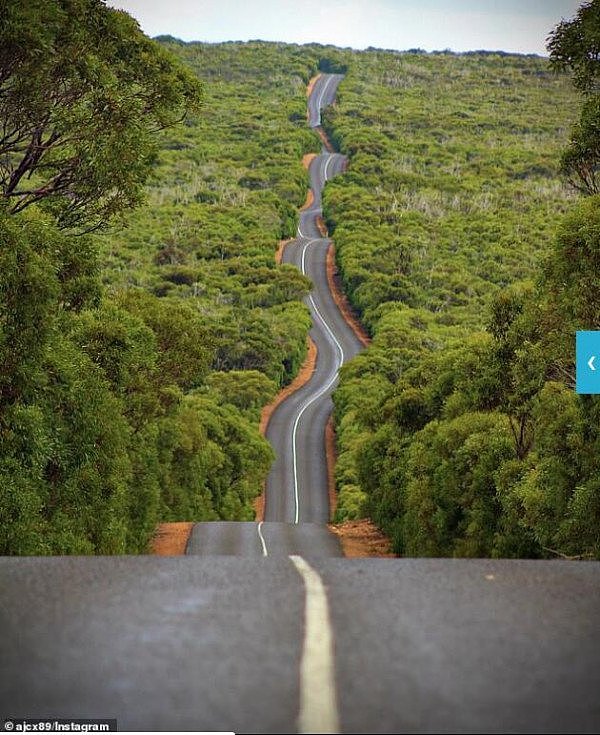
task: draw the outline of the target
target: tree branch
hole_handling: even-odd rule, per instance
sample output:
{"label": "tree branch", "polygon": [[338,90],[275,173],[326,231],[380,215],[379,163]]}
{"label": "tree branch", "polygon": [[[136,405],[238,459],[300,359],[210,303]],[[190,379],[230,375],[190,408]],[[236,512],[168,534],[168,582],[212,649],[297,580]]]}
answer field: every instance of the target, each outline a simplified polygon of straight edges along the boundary
{"label": "tree branch", "polygon": [[559,557],[566,560],[573,561],[588,559],[592,559],[594,554],[590,553],[575,555],[567,555],[562,552],[553,549],[545,546],[541,546],[542,549]]}

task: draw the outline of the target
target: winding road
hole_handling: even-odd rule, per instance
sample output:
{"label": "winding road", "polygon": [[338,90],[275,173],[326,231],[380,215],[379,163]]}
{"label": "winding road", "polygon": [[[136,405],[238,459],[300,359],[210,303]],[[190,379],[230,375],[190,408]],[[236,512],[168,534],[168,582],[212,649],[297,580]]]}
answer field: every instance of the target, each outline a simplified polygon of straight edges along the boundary
{"label": "winding road", "polygon": [[[325,450],[325,428],[332,410],[331,394],[336,386],[339,367],[362,349],[362,345],[343,317],[332,296],[327,280],[326,259],[331,242],[320,234],[317,219],[322,213],[321,194],[327,181],[343,171],[347,162],[344,155],[329,152],[325,148],[312,161],[309,168],[310,184],[314,199],[310,207],[300,213],[297,238],[286,246],[283,261],[295,265],[313,281],[313,289],[307,300],[313,323],[310,335],[317,347],[316,369],[310,381],[280,405],[269,422],[267,437],[275,449],[276,459],[267,482],[265,520],[293,523],[326,523],[330,520],[329,507],[327,465]],[[322,75],[317,81],[309,98],[309,124],[313,129],[320,124],[320,109],[333,101],[341,75]]]}
{"label": "winding road", "polygon": [[[116,718],[120,730],[219,731],[254,733],[421,733],[444,732],[477,733],[596,733],[600,725],[600,562],[425,559],[343,559],[335,538],[324,525],[329,515],[322,436],[339,365],[360,348],[331,299],[323,271],[328,241],[315,229],[323,182],[344,169],[343,157],[324,150],[309,168],[316,201],[301,216],[297,240],[289,244],[284,255],[312,277],[315,288],[308,299],[320,356],[312,380],[275,412],[268,431],[279,457],[269,479],[265,523],[196,524],[185,557],[0,557],[0,728],[21,718]],[[310,126],[320,125],[320,107],[332,101],[340,75],[321,75],[309,100]]]}
{"label": "winding road", "polygon": [[[295,265],[312,280],[313,289],[306,301],[311,313],[313,325],[310,334],[317,348],[316,368],[310,380],[278,406],[269,422],[266,435],[274,449],[276,457],[267,480],[264,523],[197,523],[193,528],[187,548],[187,554],[220,555],[305,555],[308,548],[311,556],[342,556],[339,540],[325,528],[330,518],[325,431],[332,409],[331,395],[336,386],[339,367],[362,349],[362,345],[342,315],[331,294],[326,273],[326,256],[332,241],[322,236],[317,223],[322,212],[321,195],[326,182],[344,171],[348,159],[341,154],[330,152],[326,146],[310,163],[309,174],[313,200],[309,208],[300,211],[296,239],[288,243],[284,251],[283,262]],[[319,132],[322,108],[332,103],[343,74],[322,74],[316,81],[308,100],[309,126]]]}

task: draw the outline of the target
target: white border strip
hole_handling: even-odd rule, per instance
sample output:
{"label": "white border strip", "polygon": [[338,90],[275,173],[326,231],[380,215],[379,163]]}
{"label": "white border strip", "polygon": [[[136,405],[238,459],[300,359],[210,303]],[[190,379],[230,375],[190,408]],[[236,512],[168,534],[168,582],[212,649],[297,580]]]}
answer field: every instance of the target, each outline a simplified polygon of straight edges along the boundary
{"label": "white border strip", "polygon": [[321,108],[323,97],[327,88],[333,79],[335,75],[331,74],[332,75],[328,75],[328,78],[324,84],[317,103],[317,125],[321,125]]}
{"label": "white border strip", "polygon": [[[297,463],[297,431],[300,419],[306,410],[310,406],[331,388],[336,381],[338,376],[338,371],[344,361],[345,357],[343,349],[340,343],[318,309],[311,294],[309,300],[316,315],[323,325],[337,349],[339,353],[339,360],[338,364],[334,366],[333,374],[324,387],[314,394],[301,406],[294,423],[292,434],[292,447],[294,490],[294,500],[295,506],[294,523],[299,524],[299,489]],[[301,266],[302,273],[306,275],[305,258],[307,248],[315,242],[321,241],[322,238],[314,238],[304,245],[302,253]]]}

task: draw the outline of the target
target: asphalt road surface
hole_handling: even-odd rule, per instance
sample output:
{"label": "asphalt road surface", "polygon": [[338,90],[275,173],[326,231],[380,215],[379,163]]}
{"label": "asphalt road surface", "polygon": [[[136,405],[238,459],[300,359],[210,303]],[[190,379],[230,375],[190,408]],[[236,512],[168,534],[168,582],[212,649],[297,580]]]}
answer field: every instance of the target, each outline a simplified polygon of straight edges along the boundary
{"label": "asphalt road surface", "polygon": [[[346,164],[345,156],[323,150],[311,163],[309,171],[313,201],[310,207],[300,213],[297,238],[285,247],[283,262],[294,264],[313,281],[313,289],[306,302],[311,312],[313,324],[310,334],[317,347],[316,369],[310,381],[280,405],[272,415],[266,434],[275,451],[276,458],[267,481],[266,490],[265,520],[292,523],[327,523],[330,519],[327,466],[325,448],[325,428],[332,410],[331,394],[336,386],[339,367],[362,349],[362,345],[341,314],[330,292],[326,271],[326,258],[331,242],[322,237],[316,222],[321,212],[321,194],[326,182],[343,171]],[[310,124],[317,120],[320,107],[331,104],[342,75],[322,75],[317,82],[309,99]]]}
{"label": "asphalt road surface", "polygon": [[340,74],[322,74],[317,80],[313,88],[308,101],[309,125],[312,128],[318,127],[321,123],[321,110],[330,105],[334,102],[336,95],[337,88],[344,76]]}
{"label": "asphalt road surface", "polygon": [[[0,717],[117,717],[119,729],[227,731],[257,733],[327,731],[389,733],[469,732],[592,733],[600,730],[600,563],[471,560],[313,559],[314,579],[293,559],[215,557],[0,558],[0,671]],[[314,607],[325,592],[327,609],[315,618]]]}
{"label": "asphalt road surface", "polygon": [[[344,171],[348,159],[339,153],[330,153],[323,147],[322,153],[314,158],[309,169],[310,187],[313,193],[313,200],[309,208],[300,212],[296,239],[286,245],[282,262],[292,263],[311,278],[314,287],[306,301],[311,313],[313,324],[310,335],[317,347],[317,359],[314,373],[308,383],[280,404],[271,417],[265,434],[274,449],[276,458],[267,479],[265,494],[265,521],[271,524],[268,532],[273,538],[273,553],[291,555],[310,548],[311,556],[340,556],[338,539],[324,526],[330,519],[325,429],[333,407],[331,396],[336,384],[339,367],[362,349],[362,345],[341,314],[331,294],[327,280],[326,261],[330,240],[322,237],[316,221],[321,214],[321,193],[327,181]],[[255,555],[262,552],[258,524],[213,522],[195,524],[187,549],[189,555]],[[318,79],[308,100],[309,124],[312,129],[320,125],[320,109],[333,102],[337,88],[343,76],[339,74],[323,74]],[[297,527],[285,530],[285,523]],[[322,524],[318,532],[314,524]]]}
{"label": "asphalt road surface", "polygon": [[271,522],[258,523],[248,522],[206,522],[195,524],[187,544],[186,554],[191,555],[215,555],[256,557],[300,555],[308,559],[318,556],[342,557],[343,553],[338,538],[328,530],[325,525],[308,523],[294,524]]}
{"label": "asphalt road surface", "polygon": [[[344,171],[347,161],[345,155],[329,152],[325,148],[314,158],[309,169],[310,187],[313,193],[313,200],[309,208],[300,212],[296,239],[286,245],[282,262],[294,264],[313,281],[313,289],[306,302],[311,312],[313,324],[310,334],[317,347],[316,368],[309,382],[279,405],[271,417],[266,434],[275,451],[276,457],[266,483],[265,519],[270,525],[268,532],[273,538],[273,554],[303,554],[303,550],[310,549],[310,556],[340,556],[339,542],[324,526],[330,519],[327,461],[325,447],[325,429],[332,410],[331,395],[336,386],[339,367],[362,349],[362,345],[341,314],[330,292],[326,271],[326,259],[331,242],[322,236],[316,221],[321,214],[321,193],[327,181]],[[253,556],[263,549],[257,545],[260,535],[258,524],[215,523],[195,523],[187,550],[190,555],[236,554]],[[320,110],[334,101],[337,88],[343,76],[324,74],[319,77],[308,100],[309,126],[314,128],[320,125]],[[297,528],[285,529],[283,524],[290,524]],[[313,524],[322,524],[318,533]],[[282,524],[276,532],[276,524]]]}

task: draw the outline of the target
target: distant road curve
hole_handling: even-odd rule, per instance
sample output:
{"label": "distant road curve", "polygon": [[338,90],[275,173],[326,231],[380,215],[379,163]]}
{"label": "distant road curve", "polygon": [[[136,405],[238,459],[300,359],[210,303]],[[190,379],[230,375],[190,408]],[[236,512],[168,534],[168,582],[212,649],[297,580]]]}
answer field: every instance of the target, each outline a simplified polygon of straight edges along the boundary
{"label": "distant road curve", "polygon": [[[339,368],[363,348],[341,313],[330,291],[326,271],[326,258],[330,240],[322,237],[316,221],[322,213],[321,193],[327,181],[343,172],[348,161],[342,154],[329,152],[324,148],[312,161],[309,168],[310,186],[314,197],[311,206],[300,213],[297,237],[284,251],[283,262],[294,264],[312,280],[314,288],[307,300],[313,322],[311,336],[317,346],[318,353],[316,369],[310,381],[278,407],[271,418],[267,431],[267,437],[275,449],[276,459],[267,482],[265,520],[292,523],[327,523],[330,518],[325,440],[325,428],[332,409],[331,395],[336,386]],[[321,109],[334,102],[337,88],[344,75],[322,74],[314,85],[308,101],[309,126],[314,129],[321,124]]]}
{"label": "distant road curve", "polygon": [[[325,446],[325,428],[332,410],[331,395],[336,386],[339,367],[364,348],[341,313],[330,291],[326,271],[326,259],[331,240],[322,237],[317,222],[322,213],[321,195],[326,182],[344,171],[348,160],[343,154],[330,152],[323,146],[322,152],[311,161],[309,175],[313,199],[310,207],[300,212],[296,239],[286,245],[282,262],[293,264],[311,278],[314,287],[306,302],[311,312],[313,324],[310,334],[317,347],[317,363],[311,379],[276,408],[269,421],[266,436],[275,450],[276,458],[266,482],[265,521],[264,531],[273,537],[275,553],[300,554],[299,549],[310,549],[310,556],[341,556],[339,541],[325,526],[330,519],[327,460]],[[215,523],[194,525],[186,553],[196,555],[225,554],[256,555],[259,535],[258,524]],[[309,127],[318,129],[321,122],[321,110],[334,102],[338,85],[343,78],[341,74],[322,74],[317,80],[308,99]],[[284,524],[298,527],[285,531]]]}

